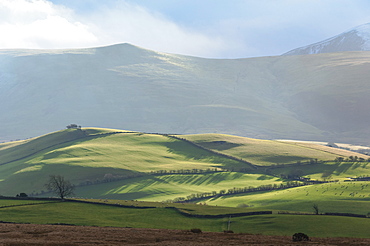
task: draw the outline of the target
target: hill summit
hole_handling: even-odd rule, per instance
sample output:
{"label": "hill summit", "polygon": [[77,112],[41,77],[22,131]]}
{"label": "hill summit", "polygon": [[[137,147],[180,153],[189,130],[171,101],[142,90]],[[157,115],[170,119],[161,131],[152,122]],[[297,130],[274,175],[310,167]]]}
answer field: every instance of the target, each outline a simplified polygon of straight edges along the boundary
{"label": "hill summit", "polygon": [[369,80],[370,74],[370,52],[351,52],[296,56],[284,56],[241,59],[209,59],[157,52],[126,44],[118,44],[113,46],[85,49],[63,50],[0,50],[0,141],[29,138],[65,128],[69,123],[76,123],[84,127],[103,127],[155,133],[186,134],[207,133],[221,133],[263,139],[293,139],[362,144],[370,144],[370,113],[368,109],[370,98],[367,92],[370,88]]}
{"label": "hill summit", "polygon": [[325,40],[312,44],[302,47],[294,49],[282,55],[301,55],[310,54],[329,53],[349,51],[370,51],[370,23],[366,23],[368,24],[361,25],[340,34]]}

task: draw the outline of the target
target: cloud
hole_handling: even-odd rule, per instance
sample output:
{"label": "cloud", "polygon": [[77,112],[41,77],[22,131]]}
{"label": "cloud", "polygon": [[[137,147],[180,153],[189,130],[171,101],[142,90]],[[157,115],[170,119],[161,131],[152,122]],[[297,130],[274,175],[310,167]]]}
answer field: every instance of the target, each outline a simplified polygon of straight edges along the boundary
{"label": "cloud", "polygon": [[0,48],[71,48],[101,46],[127,42],[150,49],[160,51],[207,57],[217,54],[223,48],[223,42],[221,38],[207,36],[194,30],[180,26],[159,13],[151,11],[138,5],[127,3],[123,1],[117,1],[104,4],[84,15],[79,15],[71,9],[45,0],[0,0],[0,31],[3,35],[0,44]]}
{"label": "cloud", "polygon": [[70,10],[53,4],[44,0],[0,0],[0,32],[2,35],[0,42],[0,48],[62,48],[81,47],[93,44],[97,42],[97,37],[90,31],[88,26],[74,19]]}
{"label": "cloud", "polygon": [[224,48],[224,43],[222,39],[218,37],[211,37],[203,34],[198,31],[177,24],[173,21],[168,19],[158,12],[151,11],[138,5],[132,4],[121,1],[101,8],[100,7],[98,12],[93,12],[89,15],[85,17],[86,22],[90,23],[90,26],[94,27],[94,31],[100,38],[103,43],[120,43],[125,42],[130,43],[150,49],[166,52],[208,57],[218,53]]}
{"label": "cloud", "polygon": [[279,1],[273,0],[256,1],[252,0],[233,0],[232,2],[217,0],[181,0],[177,1],[169,0],[77,0],[0,0],[0,32],[3,36],[0,40],[0,48],[72,48],[104,46],[119,43],[129,43],[146,48],[158,51],[204,57],[225,58],[236,58],[272,55],[279,55],[297,47],[320,41],[359,25],[369,22],[368,11],[370,4],[369,0],[324,0],[283,0]]}

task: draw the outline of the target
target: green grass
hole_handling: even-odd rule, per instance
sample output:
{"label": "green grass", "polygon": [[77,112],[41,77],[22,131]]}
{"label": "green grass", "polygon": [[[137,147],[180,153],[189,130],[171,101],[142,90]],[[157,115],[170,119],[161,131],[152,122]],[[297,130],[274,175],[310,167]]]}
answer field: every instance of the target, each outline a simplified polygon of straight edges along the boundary
{"label": "green grass", "polygon": [[101,184],[92,186],[80,187],[75,192],[77,197],[89,197],[115,199],[157,201],[163,201],[189,195],[195,193],[211,192],[214,191],[218,192],[226,188],[231,187],[242,188],[246,186],[257,186],[278,183],[282,183],[277,178],[256,174],[246,174],[234,172],[216,172],[218,173],[202,174],[179,174],[173,175],[147,176],[108,183]]}
{"label": "green grass", "polygon": [[330,160],[334,160],[337,156],[347,157],[351,155],[355,155],[367,159],[368,157],[364,155],[355,153],[349,151],[308,143],[287,142],[279,141],[254,139],[229,135],[219,134],[198,134],[194,135],[181,135],[181,137],[187,139],[207,148],[246,160],[256,165],[267,166],[275,164],[289,164],[299,162],[308,161],[312,159],[316,159],[325,161]]}
{"label": "green grass", "polygon": [[315,180],[321,180],[325,179],[330,180],[345,180],[349,177],[356,177],[365,175],[370,175],[370,166],[369,162],[342,162],[340,163],[332,161],[326,162],[319,162],[315,164],[305,165],[287,165],[280,167],[271,167],[269,170],[271,174],[279,176],[281,174],[287,175],[293,172],[299,172],[302,176],[309,177]]}
{"label": "green grass", "polygon": [[54,202],[52,201],[33,200],[27,200],[9,199],[0,199],[0,209],[1,207],[12,206],[27,205],[32,204],[36,204],[48,202]]}
{"label": "green grass", "polygon": [[[225,166],[241,166],[246,164],[216,155],[185,142],[161,135],[123,132],[118,134],[102,135],[109,130],[88,129],[88,133],[93,131],[94,135],[82,136],[80,130],[65,130],[31,140],[24,144],[20,143],[12,147],[0,149],[0,161],[3,160],[3,152],[5,153],[4,162],[10,162],[0,166],[0,195],[14,195],[14,193],[24,192],[28,193],[43,190],[43,185],[47,180],[49,174],[58,174],[67,177],[72,183],[77,184],[88,180],[92,182],[98,179],[103,179],[106,173],[121,176],[126,176],[133,173],[163,170],[196,169],[204,169]],[[49,139],[49,145],[54,147],[46,148],[46,139]],[[19,159],[18,153],[23,154],[23,158]],[[32,150],[34,154],[28,155]],[[78,135],[71,138],[72,134]],[[19,180],[24,181],[19,184]],[[41,177],[45,177],[43,181]]]}
{"label": "green grass", "polygon": [[118,204],[126,206],[145,207],[154,207],[158,208],[175,207],[182,211],[192,214],[199,215],[215,215],[234,214],[248,212],[260,211],[262,209],[256,208],[243,208],[216,206],[209,206],[204,204],[186,203],[180,203],[158,202],[153,202],[133,200],[95,199],[77,199],[75,200],[89,201],[101,203],[106,204]]}
{"label": "green grass", "polygon": [[216,199],[212,199],[206,200],[207,204],[223,206],[236,206],[239,204],[246,204],[254,208],[280,210],[285,211],[308,212],[314,212],[313,207],[312,209],[313,204],[318,204],[322,213],[327,212],[354,213],[366,215],[370,212],[370,184],[367,182],[340,182],[338,183],[330,183],[313,185],[293,188],[282,190],[244,194],[226,196]]}
{"label": "green grass", "polygon": [[[186,135],[182,136],[215,151],[247,160],[262,166],[254,170],[248,163],[212,152],[185,141],[165,135],[123,131],[112,129],[90,128],[80,130],[72,129],[59,131],[36,138],[22,141],[0,144],[0,195],[13,196],[22,192],[29,194],[41,194],[50,174],[58,174],[63,176],[77,186],[76,193],[77,197],[160,201],[182,197],[196,193],[200,193],[263,185],[278,183],[283,181],[266,174],[270,173],[279,176],[299,169],[302,174],[317,179],[322,179],[323,174],[329,174],[334,179],[343,179],[349,176],[370,175],[368,162],[350,163],[321,162],[311,165],[285,165],[277,168],[274,164],[283,162],[288,163],[310,159],[333,159],[338,156],[349,156],[346,151],[321,146],[245,138],[228,135],[214,134]],[[214,168],[226,168],[236,170],[232,172],[198,174],[176,174],[156,176],[147,173],[168,170],[216,169]],[[216,201],[218,205],[236,206],[245,202],[227,200],[231,202]],[[107,183],[103,182],[106,176],[114,176],[120,180]],[[86,183],[94,184],[86,186],[79,186]],[[244,173],[239,171],[243,169]]]}
{"label": "green grass", "polygon": [[0,209],[0,217],[5,221],[40,224],[62,223],[80,225],[108,226],[123,227],[146,228],[156,228],[189,229],[195,227],[200,227],[208,231],[222,231],[222,226],[220,222],[216,220],[216,223],[212,223],[213,219],[205,219],[189,218],[182,216],[174,210],[162,208],[145,209],[131,208],[125,208],[88,204],[69,202],[60,202],[62,203],[42,204],[35,206],[27,206],[7,208]]}
{"label": "green grass", "polygon": [[[46,224],[62,223],[89,226],[104,226],[165,229],[176,229],[187,230],[193,228],[199,228],[205,231],[212,231],[219,232],[226,229],[229,217],[209,219],[186,217],[180,214],[176,210],[165,208],[153,208],[147,209],[114,207],[101,205],[87,204],[72,202],[60,202],[44,204],[6,208],[0,208],[0,215],[3,221],[23,223]],[[247,216],[241,217],[231,217],[231,229],[237,233],[247,233],[269,235],[288,235],[290,236],[296,232],[303,232],[307,234],[311,237],[360,237],[369,238],[368,229],[370,225],[370,220],[365,218],[357,218],[332,216],[285,215],[272,214],[270,215]],[[205,206],[201,206],[203,211],[216,208]],[[228,208],[217,208],[219,212],[223,209],[228,212]]]}

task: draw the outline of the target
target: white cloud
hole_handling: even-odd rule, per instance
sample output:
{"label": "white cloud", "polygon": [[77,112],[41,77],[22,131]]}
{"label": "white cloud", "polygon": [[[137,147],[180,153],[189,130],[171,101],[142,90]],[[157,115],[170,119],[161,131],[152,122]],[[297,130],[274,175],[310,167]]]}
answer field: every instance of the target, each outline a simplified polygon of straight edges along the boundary
{"label": "white cloud", "polygon": [[60,5],[57,5],[45,0],[0,0],[0,31],[3,35],[0,41],[0,48],[71,48],[101,46],[127,42],[153,50],[199,56],[212,56],[222,50],[223,42],[220,38],[211,38],[203,34],[182,27],[167,19],[160,14],[136,5],[120,1],[101,6],[99,9],[95,9],[87,15],[79,16],[72,10]]}
{"label": "white cloud", "polygon": [[[256,1],[252,0],[235,0],[231,3],[219,0],[194,0],[180,1],[175,4],[173,0],[103,0],[0,0],[0,48],[72,48],[102,46],[126,42],[146,48],[159,51],[205,57],[245,57],[271,55],[278,55],[295,48],[325,39],[358,25],[368,22],[368,11],[370,4],[367,0],[324,0],[283,0],[279,1],[273,0]],[[60,4],[73,6],[69,8]]]}
{"label": "white cloud", "polygon": [[99,12],[95,12],[86,17],[86,21],[94,28],[94,32],[100,37],[102,43],[109,44],[125,42],[151,49],[166,52],[200,56],[211,56],[221,51],[224,44],[223,39],[216,37],[210,37],[194,30],[189,29],[179,25],[157,12],[153,12],[140,6],[126,3],[122,1],[111,6],[99,9]]}
{"label": "white cloud", "polygon": [[78,21],[74,20],[71,11],[66,8],[61,7],[44,0],[0,0],[0,32],[2,35],[0,42],[0,48],[57,48],[80,47],[93,44],[97,42],[97,38],[94,34],[90,32],[89,27]]}

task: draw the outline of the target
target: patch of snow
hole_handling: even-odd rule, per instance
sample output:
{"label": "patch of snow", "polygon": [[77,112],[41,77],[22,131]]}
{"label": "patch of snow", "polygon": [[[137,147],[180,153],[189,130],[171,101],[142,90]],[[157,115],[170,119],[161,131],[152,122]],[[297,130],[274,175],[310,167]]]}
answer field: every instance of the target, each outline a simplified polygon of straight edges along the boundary
{"label": "patch of snow", "polygon": [[355,32],[356,31],[358,36],[362,38],[364,41],[363,47],[362,45],[363,50],[370,50],[370,23],[368,23],[363,25],[362,25],[355,28]]}
{"label": "patch of snow", "polygon": [[292,55],[313,54],[326,53],[331,52],[354,51],[365,51],[370,50],[370,23],[368,23],[351,29],[333,37],[324,40],[316,43],[294,49],[282,55]]}

